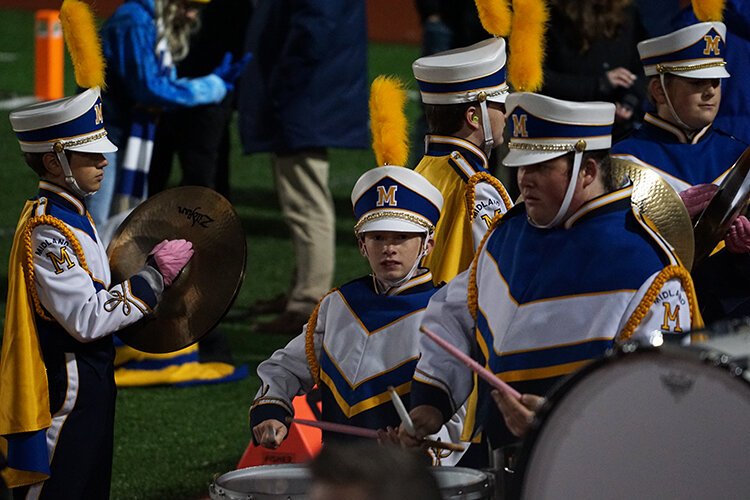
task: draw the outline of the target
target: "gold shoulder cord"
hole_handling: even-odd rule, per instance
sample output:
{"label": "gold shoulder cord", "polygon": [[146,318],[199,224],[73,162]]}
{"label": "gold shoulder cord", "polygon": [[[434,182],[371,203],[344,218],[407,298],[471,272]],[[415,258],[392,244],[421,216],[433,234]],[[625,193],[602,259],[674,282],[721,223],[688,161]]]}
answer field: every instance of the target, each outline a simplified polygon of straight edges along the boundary
{"label": "gold shoulder cord", "polygon": [[317,359],[315,355],[314,338],[315,328],[317,324],[318,315],[320,306],[327,296],[339,289],[335,288],[330,291],[319,301],[308,320],[306,329],[305,348],[307,362],[312,375],[316,384],[320,383],[319,377],[320,367]]}
{"label": "gold shoulder cord", "polygon": [[487,182],[498,191],[506,208],[506,211],[510,209],[513,205],[507,192],[504,186],[498,179],[487,172],[478,172],[470,177],[468,181],[465,196],[466,207],[470,220],[474,220],[473,207],[475,203],[475,194],[476,184],[483,182]]}
{"label": "gold shoulder cord", "polygon": [[615,339],[621,342],[626,341],[631,337],[646,315],[655,301],[659,292],[665,283],[671,279],[678,278],[681,282],[686,293],[690,310],[691,318],[691,330],[697,330],[702,329],[704,325],[698,306],[697,299],[693,283],[689,273],[683,266],[671,265],[664,268],[657,276],[649,287],[643,298],[631,315],[622,330]]}
{"label": "gold shoulder cord", "polygon": [[491,221],[487,231],[484,235],[471,262],[469,280],[467,294],[467,302],[470,313],[475,322],[476,322],[478,311],[478,287],[476,281],[476,277],[479,257],[482,249],[483,249],[489,236],[500,223],[504,214],[497,214]]}
{"label": "gold shoulder cord", "polygon": [[31,294],[36,312],[39,316],[48,321],[54,320],[45,313],[38,296],[34,282],[34,276],[33,257],[31,239],[31,234],[34,228],[40,225],[48,225],[54,227],[66,237],[78,259],[82,268],[90,275],[81,244],[70,229],[60,220],[50,215],[42,215],[30,218],[27,222],[23,231],[23,239],[26,254],[25,279],[28,292]]}

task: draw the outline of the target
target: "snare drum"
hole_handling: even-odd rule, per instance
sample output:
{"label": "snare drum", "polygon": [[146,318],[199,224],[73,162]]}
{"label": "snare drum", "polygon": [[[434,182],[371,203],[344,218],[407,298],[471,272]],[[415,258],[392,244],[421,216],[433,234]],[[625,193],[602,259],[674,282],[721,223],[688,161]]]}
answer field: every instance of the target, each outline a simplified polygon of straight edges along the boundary
{"label": "snare drum", "polygon": [[489,500],[493,498],[494,494],[494,487],[490,476],[481,471],[473,469],[461,467],[434,467],[430,469],[437,481],[441,496],[445,500],[477,500],[482,499]]}
{"label": "snare drum", "polygon": [[306,493],[309,486],[310,476],[308,469],[303,464],[281,464],[279,465],[266,465],[250,467],[229,472],[218,477],[209,487],[209,492],[211,500],[297,500],[307,498]]}
{"label": "snare drum", "polygon": [[750,458],[750,383],[744,378],[740,367],[724,361],[711,350],[668,346],[657,349],[636,349],[626,345],[631,352],[621,352],[591,364],[570,378],[551,394],[523,445],[516,470],[520,483],[520,497],[527,499],[566,498],[747,498],[750,493],[750,474],[746,471]]}

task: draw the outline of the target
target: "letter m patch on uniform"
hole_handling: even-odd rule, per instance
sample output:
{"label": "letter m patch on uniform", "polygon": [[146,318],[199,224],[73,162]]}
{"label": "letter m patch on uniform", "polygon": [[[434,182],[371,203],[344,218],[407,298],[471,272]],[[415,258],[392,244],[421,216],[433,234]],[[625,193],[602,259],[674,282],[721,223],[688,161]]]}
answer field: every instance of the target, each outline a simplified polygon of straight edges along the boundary
{"label": "letter m patch on uniform", "polygon": [[381,207],[387,205],[391,207],[395,207],[399,205],[398,204],[396,198],[397,185],[393,185],[386,187],[378,184],[377,188],[378,198],[376,206]]}
{"label": "letter m patch on uniform", "polygon": [[[674,305],[674,312],[672,309],[672,304],[668,301],[663,302],[664,309],[664,313],[663,322],[661,326],[662,331],[672,331],[676,333],[680,333],[683,331],[680,325],[679,313],[680,309],[680,305]],[[674,324],[674,328],[672,328],[672,324]]]}
{"label": "letter m patch on uniform", "polygon": [[60,274],[67,269],[71,269],[76,265],[69,255],[67,247],[62,246],[64,247],[60,247],[60,254],[58,255],[51,251],[46,253],[46,255],[50,260],[54,266],[55,270],[55,274]]}

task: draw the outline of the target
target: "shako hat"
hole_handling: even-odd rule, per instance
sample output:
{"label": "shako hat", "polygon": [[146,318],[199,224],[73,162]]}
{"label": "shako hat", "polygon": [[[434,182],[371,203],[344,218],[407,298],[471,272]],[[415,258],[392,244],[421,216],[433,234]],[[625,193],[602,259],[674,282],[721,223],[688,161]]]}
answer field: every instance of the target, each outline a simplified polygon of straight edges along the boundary
{"label": "shako hat", "polygon": [[718,78],[726,78],[730,76],[725,67],[724,55],[726,47],[726,26],[720,22],[702,22],[685,27],[666,35],[641,41],[637,46],[645,74],[651,76],[668,73],[689,78],[709,79]]}
{"label": "shako hat", "polygon": [[525,166],[550,160],[573,151],[580,152],[594,150],[607,149],[611,148],[611,136],[615,113],[615,105],[607,102],[575,102],[561,100],[533,93],[513,93],[506,99],[507,125],[510,129],[509,152],[503,160],[503,164],[509,167]]}
{"label": "shako hat", "polygon": [[11,112],[9,116],[13,131],[16,133],[22,152],[39,153],[68,150],[81,152],[108,153],[117,151],[117,147],[106,137],[100,93],[98,88],[92,88],[74,96],[30,105]]}
{"label": "shako hat", "polygon": [[443,203],[443,197],[439,190],[421,175],[406,167],[388,165],[374,168],[364,173],[357,181],[352,191],[351,198],[355,219],[355,233],[374,231],[413,232],[432,233],[439,219]]}

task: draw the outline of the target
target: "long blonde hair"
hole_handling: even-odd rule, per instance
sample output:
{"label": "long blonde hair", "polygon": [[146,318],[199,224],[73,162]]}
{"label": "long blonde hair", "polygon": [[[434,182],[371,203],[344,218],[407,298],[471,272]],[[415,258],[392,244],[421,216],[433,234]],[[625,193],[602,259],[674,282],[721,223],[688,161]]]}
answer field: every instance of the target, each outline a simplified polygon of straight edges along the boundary
{"label": "long blonde hair", "polygon": [[155,10],[157,21],[159,28],[159,37],[165,39],[173,60],[176,62],[185,58],[189,51],[189,43],[191,35],[198,30],[200,25],[198,17],[191,19],[187,14],[189,7],[189,2],[186,0],[155,0]]}

